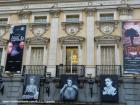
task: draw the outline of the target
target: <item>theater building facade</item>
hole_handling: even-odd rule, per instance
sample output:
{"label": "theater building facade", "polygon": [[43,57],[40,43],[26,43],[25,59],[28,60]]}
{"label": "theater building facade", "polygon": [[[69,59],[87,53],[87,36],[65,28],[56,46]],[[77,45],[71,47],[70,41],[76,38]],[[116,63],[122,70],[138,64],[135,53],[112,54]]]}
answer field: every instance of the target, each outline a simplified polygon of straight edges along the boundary
{"label": "theater building facade", "polygon": [[139,75],[140,71],[140,16],[140,0],[0,0],[0,72],[0,105],[54,105],[76,104],[95,105],[140,105],[140,79]]}

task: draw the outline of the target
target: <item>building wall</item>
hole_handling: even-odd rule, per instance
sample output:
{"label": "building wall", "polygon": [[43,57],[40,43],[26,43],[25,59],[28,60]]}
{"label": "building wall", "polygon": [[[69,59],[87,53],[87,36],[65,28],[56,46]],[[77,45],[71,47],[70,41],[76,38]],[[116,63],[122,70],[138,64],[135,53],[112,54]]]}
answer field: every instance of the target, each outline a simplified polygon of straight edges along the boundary
{"label": "building wall", "polygon": [[[113,25],[114,30],[107,36],[113,36],[113,38],[119,37],[121,40],[122,34],[122,26],[121,22],[130,20],[131,21],[139,21],[140,4],[139,0],[107,0],[109,1],[103,0],[99,1],[83,0],[76,0],[71,2],[66,0],[54,1],[56,0],[50,1],[46,1],[42,0],[38,1],[33,0],[25,1],[20,0],[18,1],[14,1],[10,2],[0,1],[0,18],[8,18],[7,27],[5,27],[5,24],[0,26],[5,29],[5,33],[0,37],[2,43],[3,40],[9,40],[11,26],[23,24],[27,25],[26,39],[31,38],[31,39],[35,37],[33,29],[36,24],[32,24],[35,16],[47,16],[47,21],[48,25],[45,26],[46,32],[42,35],[38,37],[48,38],[50,42],[42,44],[43,39],[40,42],[33,44],[32,43],[28,44],[26,43],[23,56],[23,65],[30,65],[31,49],[33,47],[44,47],[43,64],[47,66],[47,72],[51,72],[52,80],[50,83],[50,93],[49,97],[45,91],[46,82],[42,82],[41,89],[41,93],[40,100],[51,101],[59,101],[60,97],[60,89],[56,85],[59,83],[55,82],[56,65],[65,64],[64,60],[66,59],[65,48],[67,46],[78,46],[79,50],[79,65],[84,65],[86,69],[84,79],[91,74],[94,81],[95,81],[96,77],[95,72],[96,68],[94,67],[97,65],[101,65],[101,46],[115,46],[115,65],[123,65],[123,58],[122,51],[123,53],[122,44],[122,40],[119,41],[119,43],[105,43],[111,40],[103,39],[106,40],[101,43],[97,43],[97,40],[101,40],[106,34],[101,31],[101,28],[104,23],[103,21],[100,21],[100,14],[104,14],[113,13],[114,15],[114,19],[107,22],[112,22],[114,26]],[[20,74],[16,74],[12,77],[5,73],[5,70],[2,75],[4,83],[4,95],[0,94],[1,103],[8,105],[16,105],[17,103],[11,101],[15,101],[21,99],[23,88],[23,82],[24,78]],[[140,101],[139,94],[140,89],[139,82],[139,77],[134,78],[131,74],[130,78],[123,75],[121,78],[122,82],[119,85],[119,103],[125,103],[128,105],[139,105]],[[93,97],[90,97],[90,91],[88,82],[84,82],[84,86],[79,89],[78,102],[100,102],[100,84],[94,82],[93,87]],[[67,15],[72,15],[77,13],[79,16],[78,26],[80,27],[75,35],[68,35],[71,34],[67,32],[67,25],[71,24],[75,26],[75,23],[68,23],[65,21]],[[74,41],[76,37],[79,41],[82,37],[84,40],[80,43],[76,44],[75,45],[73,41],[72,44],[66,43],[66,45],[61,43],[60,39],[64,37],[64,38],[68,38],[70,36]],[[6,54],[8,42],[7,41],[5,46],[5,44],[0,45],[1,48],[3,48],[2,60],[1,65],[5,67],[7,52]],[[39,26],[44,27],[43,22]],[[24,18],[22,24],[21,22],[21,18]],[[5,101],[9,101],[11,102],[4,102]],[[121,70],[123,71],[123,67]]]}
{"label": "building wall", "polygon": [[[19,102],[19,105],[22,104],[26,105],[30,103],[31,102],[27,103],[27,101],[25,104],[24,100],[21,104],[21,100],[23,89],[23,79],[22,79],[19,77],[14,77],[9,78],[9,77],[7,78],[3,78],[4,80],[4,92],[3,96],[2,94],[0,95],[1,103],[8,105],[17,105],[17,102]],[[139,89],[139,78],[128,78],[124,77],[121,83],[119,83],[119,105],[139,105],[140,101],[139,96],[140,87]],[[101,104],[100,95],[100,84],[97,84],[96,81],[93,85],[93,91],[92,96],[91,98],[90,90],[88,82],[85,82],[84,85],[85,86],[79,87],[78,93],[78,98],[77,102],[84,103],[95,103],[95,105]],[[41,88],[40,93],[40,102],[48,102],[48,104],[52,102],[58,104],[56,103],[60,102],[60,88],[56,85],[59,85],[55,82],[50,82],[50,92],[49,97],[45,90],[46,84],[44,83],[42,84],[40,88]],[[112,105],[116,105],[115,103],[111,103]],[[108,104],[110,105],[110,103],[106,103]],[[104,104],[103,102],[102,104]],[[35,105],[35,102],[34,103]]]}

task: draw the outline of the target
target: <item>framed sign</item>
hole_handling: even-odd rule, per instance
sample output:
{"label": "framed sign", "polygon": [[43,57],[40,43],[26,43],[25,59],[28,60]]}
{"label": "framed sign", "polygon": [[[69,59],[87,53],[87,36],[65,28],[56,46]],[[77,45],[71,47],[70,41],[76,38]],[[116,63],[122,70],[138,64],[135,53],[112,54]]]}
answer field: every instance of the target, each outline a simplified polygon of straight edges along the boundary
{"label": "framed sign", "polygon": [[118,76],[116,75],[102,75],[100,76],[101,84],[100,90],[101,100],[103,102],[118,102],[119,97],[118,92]]}
{"label": "framed sign", "polygon": [[21,71],[22,62],[23,54],[24,45],[26,30],[26,25],[18,25],[20,26],[16,26],[12,27],[10,35],[10,37],[7,50],[7,57],[5,71],[8,71],[16,73],[20,73]]}
{"label": "framed sign", "polygon": [[78,96],[78,76],[76,75],[62,75],[61,78],[61,84],[60,97],[62,101],[76,101]]}
{"label": "framed sign", "polygon": [[23,93],[22,98],[24,100],[38,100],[39,98],[40,83],[40,76],[39,75],[35,75],[27,74],[25,77],[24,85],[23,89]]}

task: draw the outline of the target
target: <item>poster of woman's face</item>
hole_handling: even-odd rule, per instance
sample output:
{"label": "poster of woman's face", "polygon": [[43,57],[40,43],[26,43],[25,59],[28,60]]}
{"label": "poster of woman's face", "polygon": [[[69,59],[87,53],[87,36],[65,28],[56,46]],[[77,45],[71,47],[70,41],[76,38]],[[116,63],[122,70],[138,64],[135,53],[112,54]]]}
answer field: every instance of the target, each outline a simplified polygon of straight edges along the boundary
{"label": "poster of woman's face", "polygon": [[101,81],[101,85],[100,89],[101,97],[102,102],[118,102],[118,76],[116,75],[101,75],[100,77]]}
{"label": "poster of woman's face", "polygon": [[39,96],[40,81],[40,76],[38,75],[28,75],[30,74],[26,75],[25,82],[23,90],[23,94],[22,99],[27,100],[38,100]]}
{"label": "poster of woman's face", "polygon": [[77,87],[78,81],[78,76],[76,75],[62,75],[61,78],[61,84],[60,97],[62,101],[76,101],[77,100],[78,92],[78,85]]}

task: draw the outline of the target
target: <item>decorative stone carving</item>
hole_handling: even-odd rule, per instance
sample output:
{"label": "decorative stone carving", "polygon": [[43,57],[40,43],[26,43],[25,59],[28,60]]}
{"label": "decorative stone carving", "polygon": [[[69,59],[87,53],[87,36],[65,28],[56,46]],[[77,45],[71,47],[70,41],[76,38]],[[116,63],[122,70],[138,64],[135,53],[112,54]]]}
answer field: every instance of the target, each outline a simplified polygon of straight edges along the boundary
{"label": "decorative stone carving", "polygon": [[100,31],[102,33],[105,35],[109,35],[113,33],[115,29],[116,27],[117,29],[118,21],[98,21],[96,22],[97,26],[97,27]]}
{"label": "decorative stone carving", "polygon": [[84,42],[85,38],[81,36],[69,36],[71,35],[59,38],[59,40],[62,45],[67,44],[65,45],[74,44],[80,44],[80,45]]}
{"label": "decorative stone carving", "polygon": [[64,28],[67,28],[65,30],[68,35],[76,35],[78,33],[79,29],[79,25],[68,25]]}
{"label": "decorative stone carving", "polygon": [[94,4],[92,2],[88,2],[88,6],[92,6]]}
{"label": "decorative stone carving", "polygon": [[56,9],[52,9],[54,10],[50,10],[50,13],[53,18],[58,18],[60,14],[61,11]]}
{"label": "decorative stone carving", "polygon": [[85,8],[86,15],[89,16],[93,16],[95,11],[97,10],[94,8]]}
{"label": "decorative stone carving", "polygon": [[28,37],[25,41],[28,48],[29,45],[46,45],[47,46],[49,42],[49,38],[37,36],[29,38]]}
{"label": "decorative stone carving", "polygon": [[121,0],[121,3],[124,4],[128,1],[126,0]]}
{"label": "decorative stone carving", "polygon": [[103,24],[100,26],[100,30],[103,34],[107,35],[111,34],[114,30],[114,28],[113,24]]}
{"label": "decorative stone carving", "polygon": [[97,36],[95,37],[96,45],[98,46],[100,44],[115,44],[119,45],[121,41],[121,37],[120,36],[110,35],[105,35],[101,36]]}
{"label": "decorative stone carving", "polygon": [[35,36],[41,36],[45,34],[48,29],[48,28],[50,24],[49,23],[45,24],[47,23],[43,24],[45,23],[34,23],[29,25],[32,32]]}
{"label": "decorative stone carving", "polygon": [[1,37],[6,34],[9,30],[10,25],[0,25],[0,37]]}
{"label": "decorative stone carving", "polygon": [[133,11],[133,8],[128,5],[124,5],[118,8],[119,14],[120,15],[132,15]]}
{"label": "decorative stone carving", "polygon": [[0,46],[7,46],[8,42],[8,40],[1,38],[0,39]]}
{"label": "decorative stone carving", "polygon": [[0,37],[3,36],[6,32],[5,28],[1,27],[0,28]]}
{"label": "decorative stone carving", "polygon": [[20,19],[29,19],[30,15],[31,15],[31,11],[27,11],[23,9],[19,11],[18,14]]}
{"label": "decorative stone carving", "polygon": [[69,35],[76,35],[81,29],[81,27],[83,23],[81,22],[62,22],[62,26],[64,31]]}

